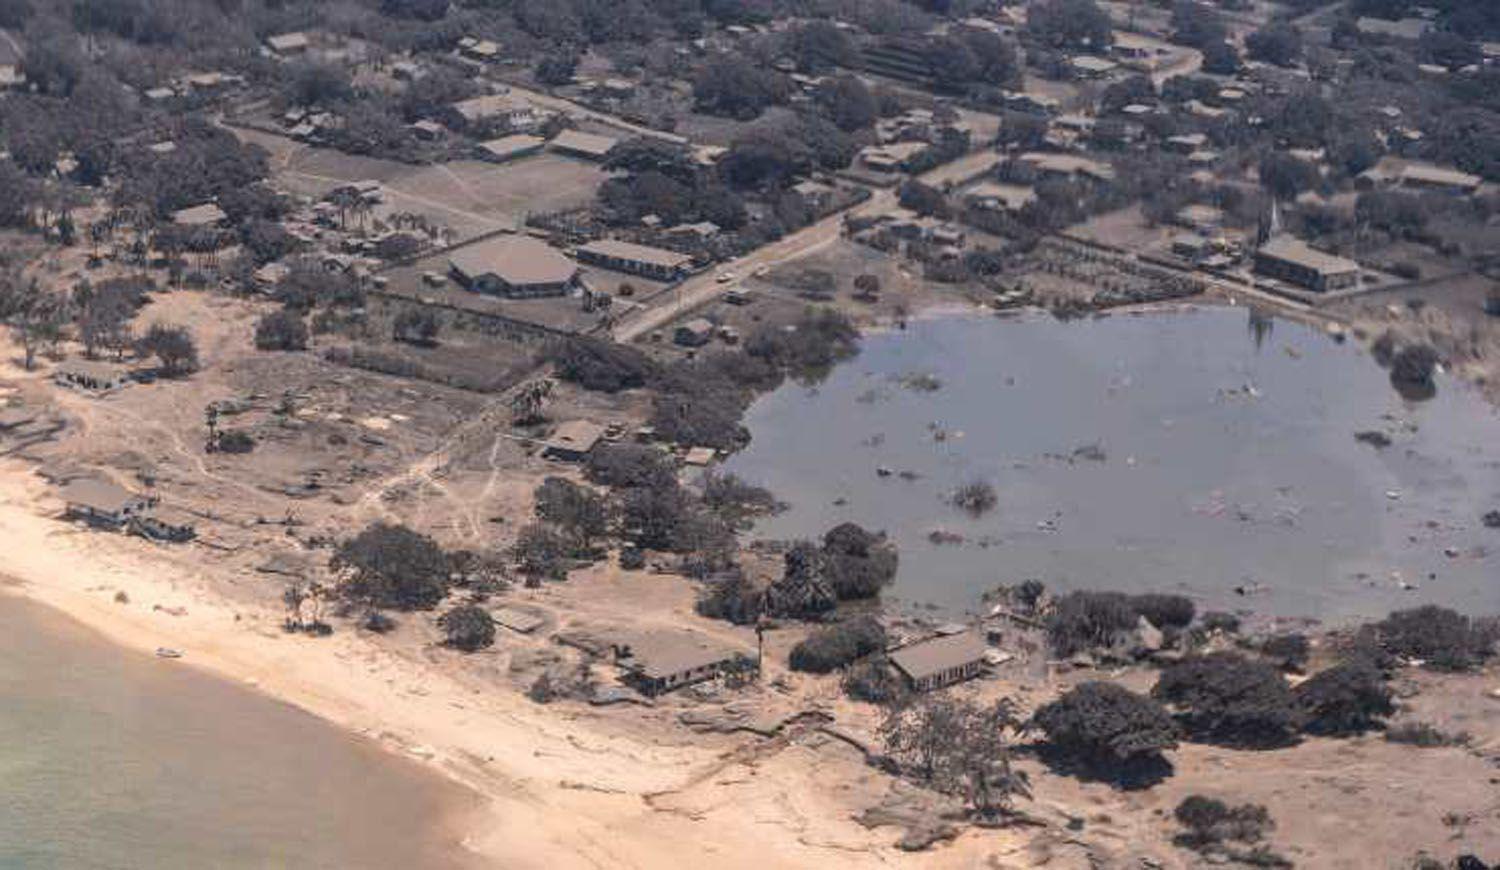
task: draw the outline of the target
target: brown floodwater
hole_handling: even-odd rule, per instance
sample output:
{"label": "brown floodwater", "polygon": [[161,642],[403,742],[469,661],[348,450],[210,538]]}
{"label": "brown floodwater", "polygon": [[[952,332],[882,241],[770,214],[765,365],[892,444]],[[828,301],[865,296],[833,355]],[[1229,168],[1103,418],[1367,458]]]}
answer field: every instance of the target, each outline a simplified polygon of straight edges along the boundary
{"label": "brown floodwater", "polygon": [[478,805],[475,797],[414,764],[346,734],[311,715],[200,672],[183,661],[159,659],[118,648],[73,621],[39,605],[0,594],[0,868],[448,868],[472,866],[459,847],[455,820]]}
{"label": "brown floodwater", "polygon": [[[1062,323],[1047,316],[937,318],[866,338],[861,353],[814,386],[791,384],[757,401],[746,418],[754,440],[727,468],[769,488],[791,508],[759,525],[757,533],[770,538],[812,537],[845,520],[887,531],[900,546],[902,567],[887,600],[957,612],[978,609],[982,592],[997,585],[1038,577],[1050,587],[1186,592],[1204,605],[1334,620],[1369,616],[1430,600],[1473,612],[1500,612],[1500,532],[1481,525],[1483,511],[1500,507],[1500,415],[1467,386],[1439,375],[1436,394],[1420,401],[1400,396],[1372,357],[1313,328],[1228,306],[1123,314]],[[999,499],[994,511],[973,518],[944,501],[954,489],[976,479],[992,484]],[[1382,431],[1392,442],[1382,449],[1354,440],[1356,431]],[[935,544],[935,529],[956,537]]]}

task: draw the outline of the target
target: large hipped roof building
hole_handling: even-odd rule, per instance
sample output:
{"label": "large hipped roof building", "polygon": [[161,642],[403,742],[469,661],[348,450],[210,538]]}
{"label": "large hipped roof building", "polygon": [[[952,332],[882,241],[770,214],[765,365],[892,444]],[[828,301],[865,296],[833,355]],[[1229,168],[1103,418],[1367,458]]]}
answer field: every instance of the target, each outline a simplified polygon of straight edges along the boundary
{"label": "large hipped roof building", "polygon": [[578,265],[558,251],[538,240],[525,236],[503,235],[454,250],[449,257],[450,270],[461,284],[473,291],[515,298],[568,295],[577,285]]}

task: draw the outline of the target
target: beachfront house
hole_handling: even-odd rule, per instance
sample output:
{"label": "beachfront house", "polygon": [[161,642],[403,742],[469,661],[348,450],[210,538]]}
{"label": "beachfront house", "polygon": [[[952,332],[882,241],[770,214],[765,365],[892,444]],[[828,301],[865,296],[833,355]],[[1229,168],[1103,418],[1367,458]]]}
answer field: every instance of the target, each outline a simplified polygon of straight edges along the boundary
{"label": "beachfront house", "polygon": [[914,643],[891,652],[888,657],[891,663],[913,691],[920,692],[930,691],[970,679],[979,675],[983,669],[987,647],[983,640],[974,633],[966,631]]}
{"label": "beachfront house", "polygon": [[654,696],[715,678],[734,668],[743,657],[739,652],[712,642],[700,636],[674,632],[654,632],[626,646],[616,645],[616,660],[625,673],[623,679],[647,696]]}
{"label": "beachfront house", "polygon": [[122,529],[135,518],[145,515],[154,507],[157,499],[153,496],[136,494],[110,480],[90,477],[71,481],[62,486],[58,493],[66,504],[64,516],[69,519],[81,520],[92,526],[114,530]]}

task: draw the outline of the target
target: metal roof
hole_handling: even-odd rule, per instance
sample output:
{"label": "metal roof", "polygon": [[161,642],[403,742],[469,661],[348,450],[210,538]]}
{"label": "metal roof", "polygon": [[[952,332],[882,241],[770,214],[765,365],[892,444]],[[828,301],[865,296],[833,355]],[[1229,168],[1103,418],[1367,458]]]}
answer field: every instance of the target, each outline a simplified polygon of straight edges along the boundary
{"label": "metal roof", "polygon": [[559,251],[540,241],[526,236],[514,235],[504,235],[455,250],[450,253],[449,262],[451,267],[469,280],[492,274],[510,286],[566,284],[578,273],[578,266]]}
{"label": "metal roof", "polygon": [[69,481],[60,488],[59,495],[70,505],[80,506],[107,513],[116,513],[122,510],[131,502],[141,498],[113,481],[102,478],[89,477]]}
{"label": "metal roof", "polygon": [[680,268],[691,262],[691,257],[677,252],[617,240],[607,239],[591,242],[578,248],[579,252],[602,257],[649,264],[667,268]]}
{"label": "metal roof", "polygon": [[1256,252],[1258,254],[1302,266],[1322,274],[1341,274],[1359,270],[1359,265],[1354,261],[1314,249],[1301,240],[1289,235],[1280,235],[1271,239]]}
{"label": "metal roof", "polygon": [[959,633],[918,642],[889,653],[889,660],[911,679],[917,680],[982,660],[988,645],[973,632],[966,631]]}
{"label": "metal roof", "polygon": [[587,133],[575,130],[565,130],[560,133],[552,140],[551,145],[554,149],[560,149],[603,158],[612,151],[618,143],[617,139],[611,137]]}

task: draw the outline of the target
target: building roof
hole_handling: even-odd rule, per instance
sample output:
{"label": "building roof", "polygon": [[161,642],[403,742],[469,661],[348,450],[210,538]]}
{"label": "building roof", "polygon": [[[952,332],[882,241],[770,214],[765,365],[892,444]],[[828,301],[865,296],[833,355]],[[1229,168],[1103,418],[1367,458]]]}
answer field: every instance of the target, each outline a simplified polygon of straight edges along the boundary
{"label": "building roof", "polygon": [[309,36],[303,32],[290,32],[271,36],[266,39],[267,45],[275,51],[282,52],[307,48],[309,44]]}
{"label": "building roof", "polygon": [[1181,222],[1192,226],[1205,225],[1217,225],[1225,220],[1225,213],[1217,207],[1201,203],[1193,203],[1182,207],[1176,213],[1176,218]]}
{"label": "building roof", "polygon": [[115,513],[121,511],[132,501],[140,497],[114,482],[105,478],[87,477],[66,482],[59,490],[60,497],[68,504],[107,513]]}
{"label": "building roof", "polygon": [[493,94],[478,96],[451,104],[451,108],[467,121],[474,122],[515,112],[532,110],[531,104],[520,98],[510,94]]}
{"label": "building roof", "polygon": [[534,238],[518,235],[503,235],[463,247],[450,252],[449,266],[469,279],[492,275],[512,286],[563,284],[571,280],[578,272],[577,264],[552,247]]}
{"label": "building roof", "polygon": [[579,247],[579,252],[595,256],[648,264],[668,269],[683,268],[691,262],[691,256],[673,251],[612,239],[605,239],[592,242]]}
{"label": "building roof", "polygon": [[1359,269],[1358,262],[1314,249],[1301,240],[1289,235],[1280,235],[1271,239],[1258,250],[1257,254],[1296,264],[1324,275],[1345,274]]}
{"label": "building roof", "polygon": [[1089,55],[1079,55],[1071,58],[1070,62],[1073,67],[1085,72],[1098,73],[1106,73],[1117,68],[1118,64],[1110,60]]}
{"label": "building roof", "polygon": [[614,138],[575,130],[564,130],[552,140],[551,145],[554,149],[561,149],[600,158],[607,156],[618,145],[618,140]]}
{"label": "building roof", "polygon": [[1357,29],[1363,33],[1409,40],[1417,40],[1430,29],[1430,23],[1419,18],[1405,18],[1398,20],[1391,20],[1373,17],[1359,17],[1356,22]]}
{"label": "building roof", "polygon": [[1035,167],[1039,170],[1075,174],[1081,174],[1100,179],[1113,179],[1115,175],[1114,168],[1109,164],[1076,155],[1039,152],[1033,152],[1022,155],[1019,160]]}
{"label": "building roof", "polygon": [[183,209],[173,213],[172,217],[173,223],[189,226],[208,226],[218,224],[228,217],[216,203],[205,203],[200,205]]}
{"label": "building roof", "polygon": [[571,452],[585,453],[591,450],[603,437],[606,427],[592,421],[579,419],[564,422],[558,425],[550,437],[545,441],[543,446],[545,451],[560,450]]}
{"label": "building roof", "polygon": [[71,378],[82,378],[99,381],[109,381],[116,380],[126,377],[127,371],[124,367],[103,361],[83,359],[73,359],[62,362],[54,370],[54,375]]}
{"label": "building roof", "polygon": [[967,631],[918,642],[889,653],[889,660],[912,680],[920,680],[947,670],[983,660],[987,646],[981,638],[972,632]]}
{"label": "building roof", "polygon": [[497,624],[523,634],[529,634],[546,624],[546,618],[536,613],[514,607],[502,607],[492,612],[492,617]]}
{"label": "building roof", "polygon": [[967,199],[984,200],[995,200],[1001,203],[1005,208],[1014,210],[1019,209],[1037,200],[1035,190],[1029,186],[986,181],[975,185],[967,190],[964,195]]}
{"label": "building roof", "polygon": [[481,143],[478,147],[495,158],[504,160],[536,151],[546,144],[546,140],[536,136],[520,134],[513,134]]}
{"label": "building roof", "polygon": [[726,662],[737,654],[736,650],[716,643],[700,635],[682,632],[651,632],[630,645],[630,657],[625,664],[627,668],[648,679],[661,679]]}
{"label": "building roof", "polygon": [[1413,162],[1406,165],[1400,176],[1403,182],[1409,181],[1425,185],[1465,188],[1476,188],[1483,182],[1479,176],[1426,163]]}

